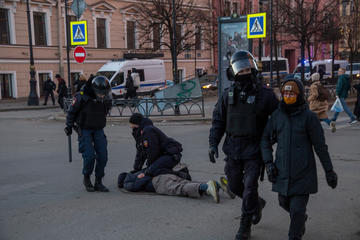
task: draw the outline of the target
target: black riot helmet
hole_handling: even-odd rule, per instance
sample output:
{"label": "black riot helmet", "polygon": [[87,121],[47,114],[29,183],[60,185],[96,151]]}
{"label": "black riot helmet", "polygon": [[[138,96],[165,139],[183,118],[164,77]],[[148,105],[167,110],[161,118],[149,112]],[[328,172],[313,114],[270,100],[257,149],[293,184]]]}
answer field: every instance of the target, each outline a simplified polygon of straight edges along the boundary
{"label": "black riot helmet", "polygon": [[230,61],[230,65],[233,75],[235,79],[239,76],[254,74],[256,75],[258,71],[258,68],[256,62],[254,58],[250,52],[244,50],[240,50],[233,54]]}
{"label": "black riot helmet", "polygon": [[96,77],[92,79],[91,85],[94,92],[98,100],[102,100],[109,95],[111,89],[110,87],[109,80],[104,76],[96,76]]}

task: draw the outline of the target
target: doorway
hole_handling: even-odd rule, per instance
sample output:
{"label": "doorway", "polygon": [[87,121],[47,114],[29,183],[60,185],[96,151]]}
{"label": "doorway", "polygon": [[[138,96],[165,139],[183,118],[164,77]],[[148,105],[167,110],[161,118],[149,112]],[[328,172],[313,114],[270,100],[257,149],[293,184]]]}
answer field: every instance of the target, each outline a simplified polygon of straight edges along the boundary
{"label": "doorway", "polygon": [[13,85],[13,74],[0,74],[0,82],[1,96],[0,94],[1,99],[10,99],[16,97],[14,96]]}

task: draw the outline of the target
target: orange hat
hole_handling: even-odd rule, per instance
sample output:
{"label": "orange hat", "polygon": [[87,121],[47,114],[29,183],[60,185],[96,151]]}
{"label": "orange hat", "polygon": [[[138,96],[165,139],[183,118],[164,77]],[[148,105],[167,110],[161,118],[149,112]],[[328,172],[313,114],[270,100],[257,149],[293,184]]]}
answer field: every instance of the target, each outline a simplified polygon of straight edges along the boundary
{"label": "orange hat", "polygon": [[298,86],[296,82],[294,81],[287,81],[282,87],[281,92],[282,96],[285,90],[291,91],[298,95],[300,94],[300,91]]}

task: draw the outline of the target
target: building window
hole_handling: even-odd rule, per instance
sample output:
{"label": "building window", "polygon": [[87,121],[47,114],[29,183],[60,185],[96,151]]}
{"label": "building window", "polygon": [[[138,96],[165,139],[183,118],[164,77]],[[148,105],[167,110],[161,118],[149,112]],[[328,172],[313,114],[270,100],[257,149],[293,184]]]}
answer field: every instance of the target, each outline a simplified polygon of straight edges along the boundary
{"label": "building window", "polygon": [[7,98],[14,98],[13,85],[13,74],[0,74],[0,81],[1,97],[2,99]]}
{"label": "building window", "polygon": [[237,2],[233,2],[233,13],[238,13],[238,3]]}
{"label": "building window", "polygon": [[195,49],[197,50],[201,50],[202,48],[202,42],[201,27],[199,26],[196,27],[195,38]]}
{"label": "building window", "polygon": [[45,17],[45,13],[37,12],[33,12],[34,33],[35,39],[35,45],[46,46],[47,44],[46,28]]}
{"label": "building window", "polygon": [[160,49],[161,34],[160,31],[160,25],[159,23],[155,23],[153,26],[153,48],[155,51]]}
{"label": "building window", "polygon": [[106,41],[107,43],[106,34],[106,19],[102,18],[98,18],[96,19],[97,33],[97,48],[106,48],[107,46]]}
{"label": "building window", "polygon": [[182,26],[179,24],[177,24],[176,27],[176,36],[177,46],[181,48],[182,48]]}
{"label": "building window", "polygon": [[231,3],[229,1],[225,1],[225,10],[224,15],[226,16],[230,16],[231,12],[230,13],[231,9],[230,10]]}
{"label": "building window", "polygon": [[342,5],[342,16],[346,16],[346,12],[347,2],[343,2]]}
{"label": "building window", "polygon": [[9,10],[5,9],[0,9],[0,44],[10,44],[10,40],[9,23]]}
{"label": "building window", "polygon": [[135,49],[136,45],[135,44],[136,37],[135,36],[135,22],[133,21],[127,21],[127,48],[130,49]]}

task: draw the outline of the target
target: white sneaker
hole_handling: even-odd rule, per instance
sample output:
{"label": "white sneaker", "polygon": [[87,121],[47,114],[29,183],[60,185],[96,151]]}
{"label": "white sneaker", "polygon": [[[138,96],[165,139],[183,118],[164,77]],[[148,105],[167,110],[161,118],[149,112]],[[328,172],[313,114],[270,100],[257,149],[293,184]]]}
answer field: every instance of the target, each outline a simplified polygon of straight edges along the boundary
{"label": "white sneaker", "polygon": [[336,123],[333,121],[330,122],[330,127],[333,134],[336,130]]}
{"label": "white sneaker", "polygon": [[211,180],[207,182],[207,187],[206,194],[213,197],[214,201],[217,203],[219,203],[220,199],[219,198],[219,191],[215,181],[213,180]]}
{"label": "white sneaker", "polygon": [[358,121],[358,120],[355,119],[350,122],[351,125],[359,122]]}

